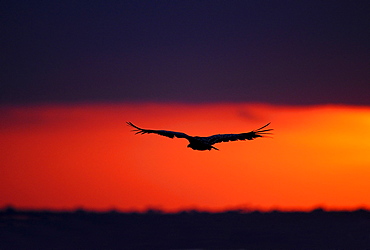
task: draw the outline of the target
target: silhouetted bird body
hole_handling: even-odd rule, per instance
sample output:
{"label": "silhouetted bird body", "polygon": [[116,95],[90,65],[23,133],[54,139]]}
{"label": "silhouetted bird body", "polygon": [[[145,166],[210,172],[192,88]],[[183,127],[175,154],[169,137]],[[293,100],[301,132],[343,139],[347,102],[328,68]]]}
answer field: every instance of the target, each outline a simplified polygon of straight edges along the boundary
{"label": "silhouetted bird body", "polygon": [[234,134],[219,134],[206,137],[190,136],[184,133],[180,132],[169,131],[163,130],[159,130],[143,129],[136,126],[130,122],[127,122],[127,124],[135,129],[131,131],[137,132],[134,134],[148,134],[152,133],[171,138],[186,138],[189,142],[188,146],[194,150],[210,150],[212,149],[219,150],[212,145],[216,143],[233,141],[242,140],[252,140],[259,137],[263,137],[268,134],[274,129],[265,129],[270,123],[267,124],[260,128],[246,133]]}

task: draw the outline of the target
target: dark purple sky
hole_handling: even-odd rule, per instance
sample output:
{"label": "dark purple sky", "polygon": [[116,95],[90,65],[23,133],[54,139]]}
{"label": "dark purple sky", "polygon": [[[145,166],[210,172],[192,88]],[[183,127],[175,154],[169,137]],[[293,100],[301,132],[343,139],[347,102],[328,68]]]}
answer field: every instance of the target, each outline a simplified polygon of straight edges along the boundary
{"label": "dark purple sky", "polygon": [[24,1],[18,0],[0,2],[1,79],[0,104],[17,104],[59,102],[92,102],[149,101],[172,102],[265,102],[275,104],[321,104],[328,103],[370,105],[370,1],[232,1],[189,1],[122,1],[93,1]]}

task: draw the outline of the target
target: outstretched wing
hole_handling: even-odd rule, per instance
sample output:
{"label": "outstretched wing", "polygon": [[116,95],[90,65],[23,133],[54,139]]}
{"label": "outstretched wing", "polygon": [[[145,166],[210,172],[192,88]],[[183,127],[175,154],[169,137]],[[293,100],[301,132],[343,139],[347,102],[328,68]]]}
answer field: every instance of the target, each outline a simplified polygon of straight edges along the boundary
{"label": "outstretched wing", "polygon": [[263,137],[266,135],[271,134],[270,131],[274,130],[272,129],[264,129],[271,123],[269,123],[258,129],[254,130],[250,132],[237,134],[219,134],[206,137],[201,138],[205,140],[211,145],[216,143],[242,140],[252,140],[259,137]]}
{"label": "outstretched wing", "polygon": [[177,137],[178,138],[185,138],[187,139],[192,137],[184,133],[178,132],[169,131],[163,130],[157,130],[143,129],[138,127],[130,122],[127,122],[127,124],[135,129],[131,131],[137,132],[134,134],[148,134],[152,133],[171,138]]}

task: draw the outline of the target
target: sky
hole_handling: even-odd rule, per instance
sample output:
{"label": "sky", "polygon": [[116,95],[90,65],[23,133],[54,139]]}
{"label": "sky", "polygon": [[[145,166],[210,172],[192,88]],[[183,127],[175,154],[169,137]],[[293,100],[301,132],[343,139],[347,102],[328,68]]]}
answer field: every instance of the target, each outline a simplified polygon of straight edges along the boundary
{"label": "sky", "polygon": [[370,79],[370,43],[369,20],[370,4],[366,1],[188,1],[23,1],[2,1],[1,6],[1,90],[0,99],[2,104],[54,103],[65,102],[109,102],[136,101],[202,103],[213,102],[261,102],[273,104],[307,105],[318,104],[339,104],[370,105]]}
{"label": "sky", "polygon": [[[0,72],[0,207],[10,206],[35,209],[77,209],[139,211],[152,208],[174,211],[185,209],[202,209],[210,211],[243,208],[263,210],[308,210],[320,207],[328,209],[345,209],[370,208],[370,158],[368,154],[370,138],[370,38],[369,3],[365,1],[64,1],[20,1],[1,1]],[[191,135],[208,136],[213,134],[249,132],[271,122],[272,138],[259,138],[253,141],[216,144],[220,151],[200,152],[189,149],[185,139],[171,139],[154,135],[134,135],[126,125],[126,120],[144,128],[163,129],[184,132]]]}
{"label": "sky", "polygon": [[[221,211],[229,209],[308,211],[319,207],[331,210],[352,210],[360,208],[370,208],[370,158],[368,153],[370,146],[370,107],[325,106],[299,107],[253,104],[206,104],[200,105],[132,104],[86,105],[56,105],[7,108],[1,112],[6,118],[0,127],[1,144],[0,207],[9,205],[26,209],[83,209],[104,211],[114,209],[122,211],[144,211],[148,209],[159,209],[172,212],[191,209],[211,211]],[[213,134],[246,132],[260,127],[271,121],[270,127],[275,130],[271,138],[259,138],[255,140],[215,144],[219,151],[196,151],[186,147],[189,143],[184,139],[172,139],[155,135],[136,135],[123,122],[129,118],[137,125],[145,128],[164,129],[183,132],[192,135],[208,136]]]}

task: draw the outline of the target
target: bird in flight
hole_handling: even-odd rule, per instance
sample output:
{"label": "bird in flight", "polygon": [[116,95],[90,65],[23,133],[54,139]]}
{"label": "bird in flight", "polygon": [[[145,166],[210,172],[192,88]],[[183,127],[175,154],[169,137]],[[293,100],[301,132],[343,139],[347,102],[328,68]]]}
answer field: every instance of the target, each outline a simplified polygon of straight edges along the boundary
{"label": "bird in flight", "polygon": [[233,141],[242,140],[252,140],[259,137],[265,137],[265,135],[269,135],[273,129],[265,129],[270,123],[267,124],[258,129],[246,133],[234,134],[218,134],[206,137],[190,136],[186,134],[181,132],[177,132],[162,130],[143,129],[137,126],[130,122],[127,122],[128,125],[134,128],[132,131],[137,132],[134,134],[151,134],[151,133],[172,138],[183,138],[188,139],[189,143],[188,147],[192,148],[194,150],[210,150],[212,149],[219,150],[212,145],[216,143]]}

